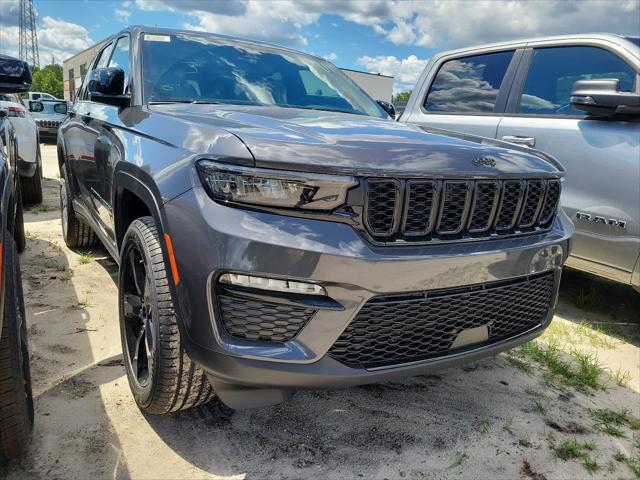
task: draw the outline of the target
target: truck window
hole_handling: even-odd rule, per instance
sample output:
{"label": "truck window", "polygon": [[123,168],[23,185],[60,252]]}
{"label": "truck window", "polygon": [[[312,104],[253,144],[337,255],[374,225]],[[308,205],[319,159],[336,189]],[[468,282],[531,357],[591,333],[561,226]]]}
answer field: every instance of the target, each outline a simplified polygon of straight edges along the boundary
{"label": "truck window", "polygon": [[125,81],[124,82],[126,88],[129,76],[129,56],[130,44],[128,36],[123,36],[118,39],[113,51],[108,67],[114,67],[121,68],[124,72]]}
{"label": "truck window", "polygon": [[505,51],[450,60],[444,63],[440,68],[429,90],[424,106],[430,112],[466,113],[492,113],[494,109],[502,81],[513,56],[514,51]]}
{"label": "truck window", "polygon": [[619,88],[623,91],[633,91],[636,73],[631,67],[613,53],[597,47],[553,47],[536,49],[529,70],[519,105],[519,112],[525,114],[586,116],[585,112],[573,109],[570,104],[571,91],[575,82],[581,80],[609,78],[619,79]]}

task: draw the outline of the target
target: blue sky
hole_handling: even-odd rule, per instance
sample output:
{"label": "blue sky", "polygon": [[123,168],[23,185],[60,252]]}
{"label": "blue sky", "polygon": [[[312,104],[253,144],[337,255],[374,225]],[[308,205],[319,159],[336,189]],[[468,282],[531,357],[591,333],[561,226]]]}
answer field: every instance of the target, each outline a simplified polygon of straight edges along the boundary
{"label": "blue sky", "polygon": [[[258,39],[288,46],[323,56],[341,67],[382,73],[395,76],[395,91],[410,88],[430,57],[437,51],[488,42],[540,35],[601,31],[640,36],[640,0],[511,0],[507,1],[435,0],[424,1],[346,0],[234,0],[33,0],[36,10],[41,63],[59,62],[130,24],[137,24],[196,29]],[[18,0],[0,0],[0,52],[16,55],[18,51]]]}

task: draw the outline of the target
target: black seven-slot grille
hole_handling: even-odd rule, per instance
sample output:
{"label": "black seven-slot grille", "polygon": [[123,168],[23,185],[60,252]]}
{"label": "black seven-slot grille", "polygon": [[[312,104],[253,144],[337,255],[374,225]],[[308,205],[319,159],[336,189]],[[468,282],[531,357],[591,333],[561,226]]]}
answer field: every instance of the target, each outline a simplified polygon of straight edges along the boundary
{"label": "black seven-slot grille", "polygon": [[428,180],[366,179],[365,228],[375,240],[386,242],[402,239],[408,241],[451,240],[463,238],[478,238],[519,233],[536,232],[550,228],[557,209],[560,192],[560,181],[555,179],[509,180]]}
{"label": "black seven-slot grille", "polygon": [[228,334],[232,336],[249,340],[260,340],[282,342],[290,340],[296,336],[308,322],[316,312],[314,309],[293,306],[245,298],[227,294],[222,294],[217,296],[222,325]]}
{"label": "black seven-slot grille", "polygon": [[331,348],[330,356],[351,367],[372,368],[416,361],[446,355],[462,349],[452,349],[453,343],[460,332],[466,329],[488,326],[489,339],[484,343],[491,343],[514,336],[539,326],[545,319],[551,304],[554,282],[553,271],[542,274],[505,282],[497,282],[432,292],[421,292],[416,294],[375,297],[366,303]]}

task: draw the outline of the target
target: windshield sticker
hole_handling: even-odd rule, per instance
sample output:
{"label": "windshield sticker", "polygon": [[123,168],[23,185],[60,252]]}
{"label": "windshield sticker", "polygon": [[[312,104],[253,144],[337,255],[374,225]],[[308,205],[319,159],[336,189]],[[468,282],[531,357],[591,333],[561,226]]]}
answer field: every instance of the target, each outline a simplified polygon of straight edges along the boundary
{"label": "windshield sticker", "polygon": [[144,39],[145,41],[164,42],[169,42],[171,41],[171,37],[167,35],[150,34],[146,34],[144,35]]}

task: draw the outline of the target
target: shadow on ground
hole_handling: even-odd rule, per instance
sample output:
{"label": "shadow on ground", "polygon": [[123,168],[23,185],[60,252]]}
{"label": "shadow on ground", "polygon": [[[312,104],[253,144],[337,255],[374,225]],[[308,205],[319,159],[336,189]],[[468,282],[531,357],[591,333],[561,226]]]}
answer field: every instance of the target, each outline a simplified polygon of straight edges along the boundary
{"label": "shadow on ground", "polygon": [[617,283],[586,273],[566,268],[564,269],[560,292],[560,301],[556,312],[576,322],[583,322],[588,324],[594,329],[623,340],[636,346],[640,346],[640,293],[630,286]]}

